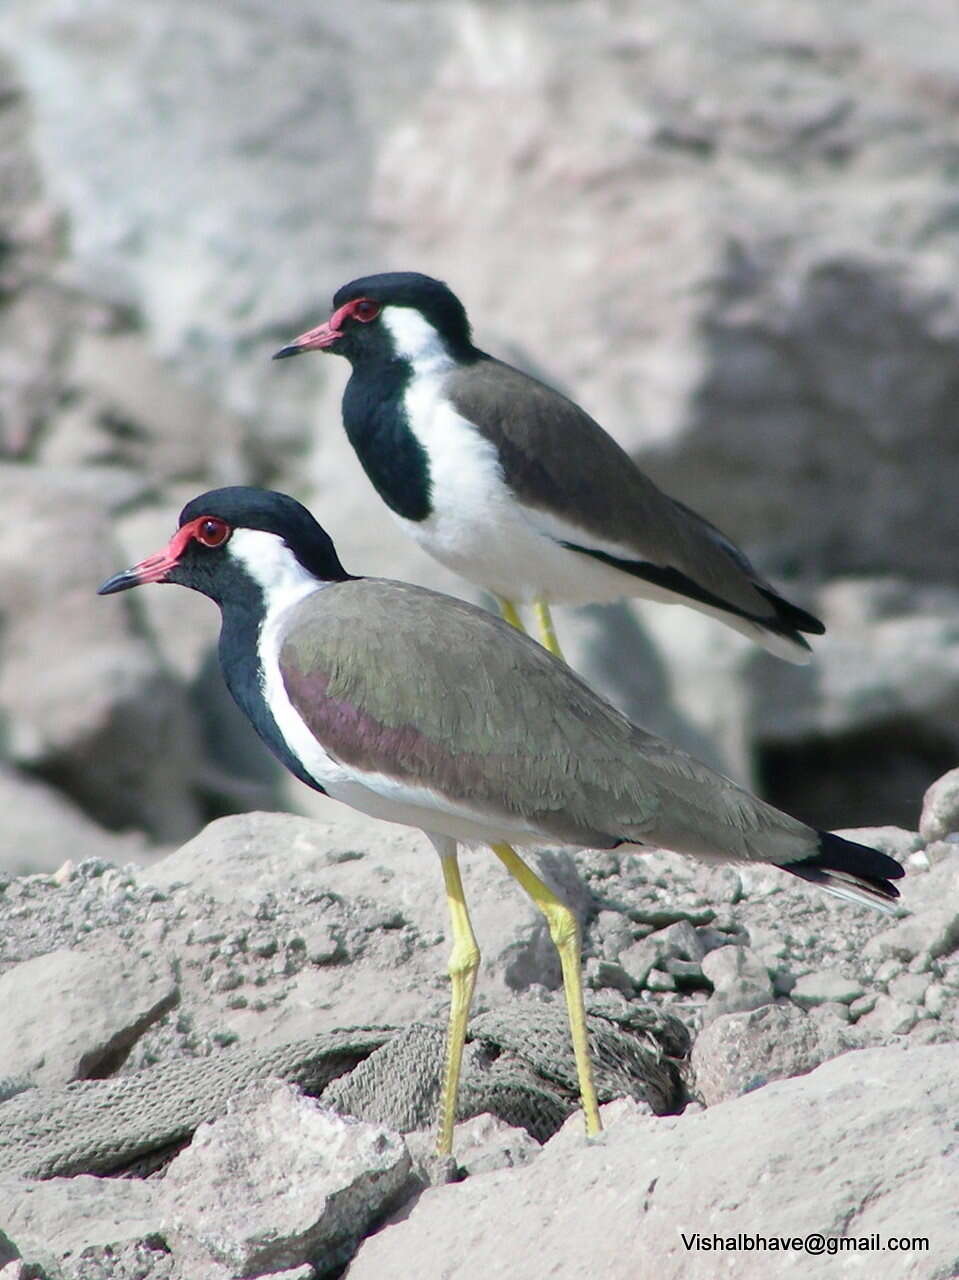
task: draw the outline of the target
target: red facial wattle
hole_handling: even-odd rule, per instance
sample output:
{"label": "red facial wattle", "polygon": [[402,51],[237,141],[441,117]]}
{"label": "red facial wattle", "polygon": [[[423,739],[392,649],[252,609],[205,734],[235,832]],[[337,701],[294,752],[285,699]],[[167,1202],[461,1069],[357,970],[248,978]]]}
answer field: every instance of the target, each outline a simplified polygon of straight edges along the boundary
{"label": "red facial wattle", "polygon": [[332,314],[328,321],[300,335],[277,352],[273,359],[283,358],[313,350],[324,350],[332,348],[344,335],[344,325],[347,321],[354,320],[362,324],[370,323],[377,318],[381,309],[380,305],[371,299],[359,298],[350,301],[339,308]]}

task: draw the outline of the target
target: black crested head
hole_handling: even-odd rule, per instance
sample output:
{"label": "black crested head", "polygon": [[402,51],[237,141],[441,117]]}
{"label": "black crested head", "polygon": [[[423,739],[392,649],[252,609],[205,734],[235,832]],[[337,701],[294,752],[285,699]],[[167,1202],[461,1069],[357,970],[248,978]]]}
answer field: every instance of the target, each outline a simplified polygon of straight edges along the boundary
{"label": "black crested head", "polygon": [[334,296],[333,303],[336,311],[357,299],[367,298],[383,307],[391,306],[411,308],[421,313],[444,341],[451,355],[458,359],[469,359],[477,354],[471,340],[471,328],[465,309],[460,301],[444,282],[417,272],[388,272],[358,278],[341,287]]}
{"label": "black crested head", "polygon": [[[114,576],[101,586],[98,594],[111,594],[149,583],[178,583],[206,595],[224,607],[262,607],[270,591],[294,581],[340,582],[351,578],[340,563],[331,539],[301,504],[283,494],[260,489],[237,486],[210,491],[192,500],[181,512],[178,529],[164,549]],[[270,534],[272,539],[249,538],[250,532]]]}
{"label": "black crested head", "polygon": [[288,495],[265,489],[246,486],[230,486],[206,492],[191,500],[180,513],[179,524],[181,529],[205,516],[224,522],[233,531],[246,529],[269,533],[281,538],[303,568],[321,581],[344,581],[351,577],[342,566],[331,538],[315,519],[306,507]]}

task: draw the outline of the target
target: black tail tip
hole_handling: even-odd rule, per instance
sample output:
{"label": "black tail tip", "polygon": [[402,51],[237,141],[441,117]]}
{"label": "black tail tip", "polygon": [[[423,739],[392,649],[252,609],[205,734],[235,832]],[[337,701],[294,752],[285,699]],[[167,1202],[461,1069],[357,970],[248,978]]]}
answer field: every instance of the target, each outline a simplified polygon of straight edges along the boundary
{"label": "black tail tip", "polygon": [[800,861],[784,865],[783,869],[811,882],[834,888],[846,887],[858,891],[868,899],[886,903],[896,901],[900,896],[898,888],[891,882],[904,877],[905,869],[896,859],[873,848],[850,841],[829,832],[820,832],[820,853]]}

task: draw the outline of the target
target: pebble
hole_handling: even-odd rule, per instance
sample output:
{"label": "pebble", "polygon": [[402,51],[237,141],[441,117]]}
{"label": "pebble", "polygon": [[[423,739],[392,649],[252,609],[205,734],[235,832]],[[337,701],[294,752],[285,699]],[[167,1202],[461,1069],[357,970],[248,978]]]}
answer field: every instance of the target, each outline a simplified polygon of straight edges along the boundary
{"label": "pebble", "polygon": [[823,970],[808,973],[798,978],[790,994],[793,1001],[801,1007],[808,1010],[818,1005],[829,1003],[849,1005],[863,994],[863,987],[859,982],[834,971]]}
{"label": "pebble", "polygon": [[921,1005],[931,981],[930,977],[926,974],[914,973],[903,973],[889,983],[889,995],[905,1004]]}
{"label": "pebble", "polygon": [[918,1012],[914,1006],[905,1004],[888,995],[878,994],[874,1009],[860,1019],[858,1025],[874,1036],[880,1039],[894,1035],[904,1035],[911,1031],[917,1020]]}
{"label": "pebble", "polygon": [[949,1001],[949,996],[945,988],[941,983],[929,983],[924,996],[924,1004],[927,1011],[935,1018],[941,1017],[948,1007]]}
{"label": "pebble", "polygon": [[854,1021],[871,1012],[875,1008],[879,994],[874,992],[870,992],[863,995],[853,1002],[849,1007],[850,1018]]}

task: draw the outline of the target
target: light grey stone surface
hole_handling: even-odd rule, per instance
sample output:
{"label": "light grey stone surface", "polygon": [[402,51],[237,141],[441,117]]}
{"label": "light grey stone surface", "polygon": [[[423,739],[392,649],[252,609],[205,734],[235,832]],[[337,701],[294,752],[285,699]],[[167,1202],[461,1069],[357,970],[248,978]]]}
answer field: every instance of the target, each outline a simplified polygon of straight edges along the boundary
{"label": "light grey stone surface", "polygon": [[[550,1275],[562,1280],[588,1275],[634,1280],[640,1266],[650,1274],[678,1280],[714,1280],[717,1274],[765,1280],[771,1274],[788,1274],[781,1257],[758,1251],[729,1254],[684,1247],[682,1236],[738,1233],[866,1237],[870,1234],[929,1237],[929,1250],[882,1255],[883,1274],[894,1280],[944,1280],[959,1260],[959,1249],[953,1228],[959,1153],[951,1120],[958,1098],[952,1045],[916,1050],[908,1060],[894,1048],[844,1054],[800,1079],[782,1081],[689,1117],[654,1120],[633,1114],[625,1101],[607,1107],[607,1135],[589,1144],[568,1123],[530,1166],[431,1190],[406,1215],[363,1243],[349,1271],[350,1280],[380,1280],[397,1258],[415,1257],[424,1272],[454,1280],[493,1280],[518,1275]],[[786,1255],[811,1280],[837,1276],[836,1256],[800,1252]],[[842,1253],[843,1276],[875,1276],[875,1253]]]}
{"label": "light grey stone surface", "polygon": [[79,1176],[38,1181],[10,1178],[0,1180],[0,1226],[15,1242],[24,1258],[31,1261],[36,1257],[77,1260],[85,1254],[93,1276],[94,1256],[144,1242],[161,1233],[163,1214],[157,1185],[134,1179],[113,1179]]}
{"label": "light grey stone surface", "polygon": [[17,602],[4,613],[3,661],[0,665],[0,710],[5,722],[4,753],[13,764],[52,775],[74,800],[112,826],[143,826],[160,839],[183,839],[201,820],[189,772],[198,747],[197,726],[183,691],[165,670],[125,606],[106,610],[94,591],[119,565],[108,512],[108,494],[76,481],[84,474],[0,465],[0,499],[6,516],[0,529],[0,600]]}
{"label": "light grey stone surface", "polygon": [[78,861],[91,857],[108,858],[118,862],[144,860],[149,846],[142,834],[131,832],[120,836],[93,823],[80,808],[65,797],[62,792],[16,771],[0,767],[0,872],[19,874],[56,871],[67,859]]}
{"label": "light grey stone surface", "polygon": [[934,782],[928,789],[924,795],[919,823],[920,834],[927,843],[944,839],[948,835],[959,832],[959,768],[949,771]]}
{"label": "light grey stone surface", "polygon": [[402,1192],[411,1172],[410,1156],[401,1137],[379,1127],[336,1115],[287,1085],[265,1082],[240,1096],[225,1118],[199,1128],[189,1148],[173,1161],[162,1183],[162,1201],[179,1253],[226,1266],[233,1275],[244,1276],[292,1268],[306,1262],[320,1262],[326,1270],[346,1258],[371,1221],[381,1215]]}
{"label": "light grey stone surface", "polygon": [[164,965],[149,964],[124,947],[109,943],[97,951],[59,950],[21,962],[0,976],[0,1006],[3,1010],[4,1035],[0,1040],[0,1074],[26,1076],[39,1084],[54,1085],[111,1072],[119,1065],[140,1035],[177,1001],[177,989],[173,976]]}
{"label": "light grey stone surface", "polygon": [[709,1106],[754,1090],[772,1081],[806,1074],[828,1059],[857,1046],[857,1038],[834,1027],[824,1026],[787,1002],[780,1002],[753,1010],[722,1015],[707,1023],[695,1041],[691,1061],[695,1091]]}
{"label": "light grey stone surface", "polygon": [[713,984],[714,990],[705,1011],[705,1016],[710,1019],[724,1015],[758,1008],[771,1002],[774,994],[767,967],[746,947],[729,945],[717,948],[703,958],[702,967],[704,975]]}
{"label": "light grey stone surface", "polygon": [[831,971],[818,971],[799,976],[789,994],[791,999],[802,1008],[807,1009],[830,1002],[849,1005],[864,993],[860,983],[841,974]]}

